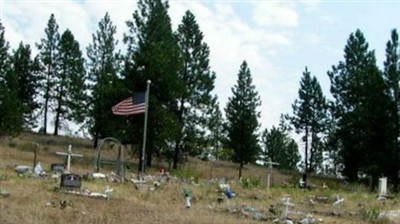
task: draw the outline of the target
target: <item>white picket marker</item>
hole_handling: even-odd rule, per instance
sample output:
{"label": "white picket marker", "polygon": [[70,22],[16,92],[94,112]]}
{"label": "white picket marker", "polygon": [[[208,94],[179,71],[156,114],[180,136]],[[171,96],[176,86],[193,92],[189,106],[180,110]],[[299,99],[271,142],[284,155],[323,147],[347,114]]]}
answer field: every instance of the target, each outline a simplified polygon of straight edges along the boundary
{"label": "white picket marker", "polygon": [[70,167],[71,157],[83,157],[83,155],[79,154],[73,154],[72,151],[72,147],[70,144],[68,150],[65,154],[65,152],[56,152],[56,154],[60,155],[67,156],[67,172],[70,173]]}

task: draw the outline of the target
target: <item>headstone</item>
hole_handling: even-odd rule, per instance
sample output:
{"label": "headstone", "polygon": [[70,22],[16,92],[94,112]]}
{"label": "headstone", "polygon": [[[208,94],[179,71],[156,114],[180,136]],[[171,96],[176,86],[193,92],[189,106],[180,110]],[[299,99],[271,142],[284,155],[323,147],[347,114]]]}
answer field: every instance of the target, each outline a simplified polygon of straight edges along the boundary
{"label": "headstone", "polygon": [[79,175],[75,174],[62,174],[61,177],[60,188],[63,189],[80,189],[81,187],[82,181],[81,183],[81,178]]}
{"label": "headstone", "polygon": [[384,178],[380,178],[379,181],[379,197],[383,197],[387,196],[387,179],[385,176]]}
{"label": "headstone", "polygon": [[14,168],[15,172],[17,172],[19,174],[24,174],[28,173],[31,169],[31,167],[24,165],[16,165]]}
{"label": "headstone", "polygon": [[51,164],[51,171],[61,173],[63,173],[65,169],[65,165],[60,163],[55,163]]}
{"label": "headstone", "polygon": [[67,156],[67,172],[70,173],[70,167],[71,157],[83,157],[83,155],[77,154],[73,154],[72,151],[72,147],[70,144],[68,150],[65,154],[65,152],[56,152],[56,154],[61,155]]}
{"label": "headstone", "polygon": [[10,195],[10,194],[7,190],[3,189],[0,189],[0,196],[5,197],[9,197]]}

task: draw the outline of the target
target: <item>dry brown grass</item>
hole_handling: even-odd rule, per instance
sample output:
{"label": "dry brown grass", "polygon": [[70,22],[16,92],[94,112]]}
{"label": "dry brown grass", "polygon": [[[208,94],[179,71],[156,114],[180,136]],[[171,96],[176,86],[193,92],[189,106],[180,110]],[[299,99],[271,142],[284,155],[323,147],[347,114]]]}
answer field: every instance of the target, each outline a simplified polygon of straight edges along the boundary
{"label": "dry brown grass", "polygon": [[[294,210],[313,214],[317,218],[322,218],[325,223],[369,223],[361,214],[361,210],[377,209],[381,211],[399,209],[399,197],[383,202],[376,201],[376,195],[368,193],[363,187],[355,186],[346,187],[337,181],[325,179],[313,179],[312,182],[319,186],[326,181],[332,190],[323,190],[318,188],[311,191],[303,191],[293,187],[281,187],[282,183],[288,183],[298,180],[300,175],[291,175],[274,172],[273,177],[274,186],[268,192],[265,186],[266,172],[265,168],[254,166],[245,166],[242,176],[260,180],[261,186],[252,188],[245,188],[237,179],[237,165],[226,162],[208,162],[192,159],[187,163],[175,174],[188,177],[192,175],[198,184],[191,184],[177,180],[173,180],[154,191],[136,189],[132,182],[118,183],[113,183],[100,180],[83,182],[83,188],[102,192],[108,185],[116,191],[110,200],[96,199],[57,192],[53,189],[59,185],[58,181],[40,179],[31,177],[18,177],[13,170],[13,164],[22,164],[31,165],[33,160],[33,153],[26,149],[26,145],[35,142],[39,142],[38,160],[45,169],[49,169],[51,163],[61,162],[62,158],[53,153],[57,151],[65,151],[68,144],[79,145],[73,148],[74,152],[84,154],[85,158],[74,160],[72,167],[74,172],[84,174],[93,171],[93,157],[96,151],[90,148],[90,142],[79,140],[79,144],[73,139],[51,137],[47,140],[41,136],[24,134],[20,137],[11,141],[5,138],[0,144],[0,188],[10,192],[10,196],[6,198],[0,197],[0,224],[17,223],[105,223],[205,223],[226,223],[239,224],[262,223],[240,213],[229,213],[225,204],[217,204],[217,198],[222,196],[216,184],[208,181],[213,178],[225,178],[238,195],[231,203],[232,207],[250,206],[261,210],[268,214],[267,210],[271,204],[276,205],[278,210],[282,211],[281,198],[285,196],[290,196],[296,205]],[[331,205],[332,201],[312,206],[307,203],[306,198],[318,195],[328,196],[331,201],[337,193],[346,199],[340,210],[340,216],[330,215],[334,210]],[[184,208],[182,191],[185,187],[193,191],[193,207],[189,209]],[[146,171],[150,174],[156,174],[159,168],[167,164],[161,163]],[[116,153],[111,150],[105,150],[104,156],[115,157]],[[64,208],[59,204],[65,200],[69,205]],[[387,223],[388,221],[371,219],[379,223]],[[110,168],[102,170],[106,173],[111,172]],[[292,215],[293,219],[298,219],[297,215]],[[135,172],[137,168],[131,168]]]}

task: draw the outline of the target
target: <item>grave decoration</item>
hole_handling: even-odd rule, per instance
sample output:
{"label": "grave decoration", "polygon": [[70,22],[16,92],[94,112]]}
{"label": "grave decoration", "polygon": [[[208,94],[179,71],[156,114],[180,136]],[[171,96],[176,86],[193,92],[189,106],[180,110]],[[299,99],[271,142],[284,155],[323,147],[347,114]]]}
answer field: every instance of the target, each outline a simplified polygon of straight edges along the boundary
{"label": "grave decoration", "polygon": [[286,197],[282,199],[283,203],[283,204],[285,207],[285,209],[283,215],[285,217],[287,217],[290,212],[289,209],[290,207],[294,207],[294,204],[290,202],[290,197]]}
{"label": "grave decoration", "polygon": [[[124,182],[125,176],[125,167],[129,165],[130,163],[124,161],[124,147],[122,143],[117,139],[112,137],[106,137],[108,138],[101,139],[100,142],[97,147],[94,164],[94,173],[98,173],[100,172],[100,168],[102,164],[106,164],[113,165],[117,168],[115,173],[119,176],[118,181],[119,182]],[[118,152],[116,160],[112,160],[102,159],[101,156],[101,150],[105,144],[106,142],[110,142],[118,146]]]}
{"label": "grave decoration", "polygon": [[70,169],[71,157],[83,157],[83,155],[77,154],[72,153],[72,147],[70,144],[68,150],[65,154],[65,152],[56,152],[57,156],[58,155],[66,156],[67,162],[67,168],[66,172],[69,173],[72,171]]}
{"label": "grave decoration", "polygon": [[187,208],[191,208],[192,192],[191,190],[187,189],[183,189],[183,194],[185,201],[185,207]]}
{"label": "grave decoration", "polygon": [[81,190],[74,190],[62,191],[62,192],[70,194],[74,194],[76,195],[88,197],[93,198],[97,198],[110,199],[111,197],[111,195],[114,190],[109,188],[107,185],[107,189],[103,192],[105,193],[95,192],[93,192],[87,189]]}
{"label": "grave decoration", "polygon": [[93,192],[87,189],[81,189],[82,185],[81,176],[80,176],[76,174],[62,174],[61,177],[60,188],[61,192],[65,193],[72,194],[89,197],[94,198],[101,198],[108,199],[112,196],[111,195],[114,190],[109,188],[109,186],[105,189],[104,193],[97,192]]}
{"label": "grave decoration", "polygon": [[51,171],[58,173],[64,173],[65,167],[65,165],[61,163],[52,163],[51,166]]}
{"label": "grave decoration", "polygon": [[42,176],[46,174],[42,167],[40,162],[38,162],[34,168],[34,174],[38,177]]}
{"label": "grave decoration", "polygon": [[244,215],[258,221],[264,221],[268,220],[267,216],[259,209],[254,207],[251,207],[247,205],[242,205],[241,212]]}
{"label": "grave decoration", "polygon": [[344,200],[344,198],[340,198],[340,196],[338,195],[336,195],[336,199],[334,203],[332,204],[333,206],[333,214],[336,215],[340,214],[341,205],[343,204]]}
{"label": "grave decoration", "polygon": [[237,195],[229,188],[225,189],[224,188],[224,193],[226,196],[228,200],[227,201],[227,206],[229,210],[230,208],[230,200],[231,200]]}

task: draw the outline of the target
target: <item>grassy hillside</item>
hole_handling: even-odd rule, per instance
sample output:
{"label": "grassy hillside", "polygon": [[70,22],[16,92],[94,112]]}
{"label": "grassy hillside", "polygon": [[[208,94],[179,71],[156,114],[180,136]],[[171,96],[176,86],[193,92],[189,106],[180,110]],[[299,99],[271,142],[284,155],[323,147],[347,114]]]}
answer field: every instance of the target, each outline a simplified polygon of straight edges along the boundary
{"label": "grassy hillside", "polygon": [[[273,186],[269,191],[266,187],[267,170],[263,167],[246,165],[243,174],[243,181],[237,181],[238,170],[236,164],[218,161],[205,161],[190,159],[177,171],[171,173],[174,178],[153,191],[153,182],[149,181],[149,187],[138,187],[130,181],[122,183],[109,182],[105,180],[84,180],[81,187],[96,192],[103,192],[107,186],[115,190],[109,200],[91,198],[58,192],[59,180],[50,178],[41,178],[18,176],[14,171],[14,165],[33,165],[33,148],[37,147],[37,161],[41,162],[43,168],[49,171],[51,163],[59,163],[63,161],[62,157],[54,153],[58,151],[66,151],[70,143],[73,147],[73,153],[84,154],[83,158],[73,159],[72,172],[82,175],[93,172],[93,162],[95,151],[88,140],[63,137],[43,136],[32,134],[24,134],[14,139],[5,138],[0,143],[0,189],[10,192],[9,198],[0,196],[0,223],[195,223],[271,223],[275,218],[281,219],[284,208],[281,199],[287,196],[296,204],[289,216],[297,222],[310,213],[315,220],[322,219],[323,223],[396,223],[395,219],[377,219],[379,212],[400,209],[399,196],[395,195],[393,199],[382,201],[376,200],[376,194],[367,192],[361,185],[346,185],[337,180],[318,178],[311,178],[311,183],[317,186],[312,190],[301,190],[295,186],[301,174],[274,172],[272,176]],[[228,208],[225,197],[217,186],[221,179],[230,184],[237,195],[230,203]],[[183,189],[190,189],[193,193],[192,208],[188,209],[184,207]],[[167,162],[157,160],[152,168],[147,170],[147,174],[156,177],[161,167],[167,167]],[[129,179],[137,174],[137,159],[126,156],[132,164],[125,176]],[[117,158],[116,148],[105,147],[102,155],[106,158]],[[332,206],[337,194],[346,200],[338,207]],[[116,170],[111,166],[103,166],[101,172],[107,174]],[[310,199],[325,197],[327,201],[311,204]],[[321,189],[324,182],[330,189]],[[226,201],[219,204],[221,198]]]}

